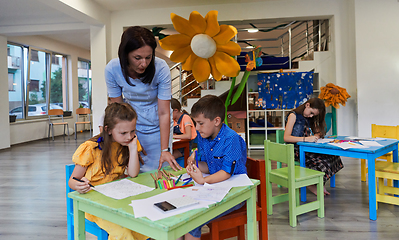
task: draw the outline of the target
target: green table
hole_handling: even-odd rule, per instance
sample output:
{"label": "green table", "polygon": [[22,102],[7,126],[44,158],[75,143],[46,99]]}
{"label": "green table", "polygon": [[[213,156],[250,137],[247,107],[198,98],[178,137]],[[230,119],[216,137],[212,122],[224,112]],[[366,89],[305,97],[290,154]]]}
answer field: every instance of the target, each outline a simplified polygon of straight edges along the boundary
{"label": "green table", "polygon": [[[74,211],[74,226],[75,238],[80,240],[85,239],[85,217],[84,213],[86,212],[153,238],[158,240],[175,239],[181,236],[218,215],[243,201],[247,200],[247,239],[257,239],[256,210],[256,186],[260,184],[260,180],[252,180],[254,185],[242,187],[233,187],[222,201],[207,208],[196,209],[167,218],[156,221],[152,221],[145,217],[135,219],[133,209],[129,204],[134,200],[147,198],[166,191],[158,189],[135,196],[119,200],[113,199],[95,191],[91,191],[85,194],[80,194],[76,191],[69,193],[69,197],[73,199]],[[135,178],[129,178],[134,182],[152,187],[154,187],[154,182],[150,175],[153,171],[140,174]],[[175,174],[182,174],[183,170]],[[170,167],[166,170],[170,171]]]}

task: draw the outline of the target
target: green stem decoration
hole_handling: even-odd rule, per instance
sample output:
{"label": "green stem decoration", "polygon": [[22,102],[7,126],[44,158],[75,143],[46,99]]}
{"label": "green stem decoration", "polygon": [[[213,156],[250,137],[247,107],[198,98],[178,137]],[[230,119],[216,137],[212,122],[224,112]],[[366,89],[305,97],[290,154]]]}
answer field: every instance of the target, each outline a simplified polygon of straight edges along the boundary
{"label": "green stem decoration", "polygon": [[337,136],[337,132],[336,117],[336,108],[332,106],[332,135],[333,135]]}
{"label": "green stem decoration", "polygon": [[226,99],[225,106],[226,111],[225,122],[227,125],[227,109],[229,105],[232,105],[238,100],[242,93],[246,85],[246,83],[250,74],[250,71],[246,71],[248,70],[245,71],[237,90],[234,95],[232,100],[230,100],[235,86],[236,77],[232,78],[232,81],[230,89],[228,95]]}
{"label": "green stem decoration", "polygon": [[248,70],[245,71],[239,86],[233,97],[231,104],[232,105],[238,100],[242,93],[246,85],[246,83],[250,74],[250,71],[246,71]]}
{"label": "green stem decoration", "polygon": [[231,85],[227,98],[226,97],[225,108],[225,124],[229,123],[227,121],[227,108],[230,104],[231,101],[230,101],[232,94],[233,90],[235,86],[236,77],[234,77],[233,76]]}

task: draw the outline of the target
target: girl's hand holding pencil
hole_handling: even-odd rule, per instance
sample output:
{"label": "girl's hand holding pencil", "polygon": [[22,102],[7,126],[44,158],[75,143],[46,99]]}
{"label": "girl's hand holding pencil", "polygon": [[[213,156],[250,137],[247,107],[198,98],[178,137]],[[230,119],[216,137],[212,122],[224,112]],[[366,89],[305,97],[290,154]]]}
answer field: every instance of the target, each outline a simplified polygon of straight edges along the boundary
{"label": "girl's hand holding pencil", "polygon": [[91,187],[95,187],[89,183],[91,182],[87,179],[88,178],[83,177],[80,179],[73,177],[73,178],[76,182],[75,187],[77,192],[81,193],[82,194],[89,192],[91,189]]}

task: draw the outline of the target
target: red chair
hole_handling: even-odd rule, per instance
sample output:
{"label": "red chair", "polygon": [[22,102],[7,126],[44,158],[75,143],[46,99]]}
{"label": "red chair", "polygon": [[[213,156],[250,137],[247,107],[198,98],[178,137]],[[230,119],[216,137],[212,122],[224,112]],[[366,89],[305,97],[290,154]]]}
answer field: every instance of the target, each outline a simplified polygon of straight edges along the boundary
{"label": "red chair", "polygon": [[[206,240],[210,239],[215,240],[230,238],[236,236],[238,237],[238,240],[245,240],[245,231],[244,226],[247,222],[246,205],[243,206],[243,207],[227,215],[220,218],[214,220],[207,225],[210,229],[210,233],[205,233],[201,235],[201,240]],[[265,160],[261,159],[256,160],[251,158],[247,158],[247,164],[246,162],[248,176],[253,179],[257,179],[260,180],[260,184],[257,188],[257,221],[259,221],[259,239],[264,240],[268,239],[266,199],[266,193]]]}

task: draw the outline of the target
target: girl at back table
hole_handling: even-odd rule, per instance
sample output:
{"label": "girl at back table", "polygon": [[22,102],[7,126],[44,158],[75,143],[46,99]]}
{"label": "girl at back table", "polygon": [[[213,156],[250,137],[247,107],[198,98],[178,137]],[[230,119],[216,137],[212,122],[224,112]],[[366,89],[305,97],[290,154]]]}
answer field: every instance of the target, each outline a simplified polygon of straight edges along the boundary
{"label": "girl at back table", "polygon": [[[325,108],[325,104],[323,100],[318,98],[312,98],[307,101],[295,109],[287,115],[284,137],[285,143],[294,143],[295,161],[299,161],[299,146],[295,143],[300,142],[316,142],[319,138],[323,138],[326,133],[325,128],[326,130],[325,116],[326,112]],[[320,171],[325,173],[323,180],[324,180],[324,184],[336,173],[343,168],[343,164],[339,156],[305,152],[305,166],[310,169]],[[316,186],[314,185],[307,188],[316,195],[317,191]],[[331,194],[324,188],[325,195]]]}
{"label": "girl at back table", "polygon": [[[173,138],[176,139],[187,139],[191,140],[190,142],[190,146],[189,148],[191,153],[192,145],[192,140],[196,139],[197,134],[194,123],[190,116],[188,115],[186,111],[182,111],[180,102],[176,99],[172,97],[171,103],[171,107],[173,111],[173,119],[174,123]],[[174,149],[173,152],[174,159],[184,156],[184,148],[180,148],[182,149]]]}
{"label": "girl at back table", "polygon": [[[133,108],[127,103],[113,103],[106,107],[105,111],[103,132],[80,145],[72,157],[73,162],[76,164],[73,172],[69,180],[68,184],[72,189],[77,191],[82,194],[89,192],[91,189],[90,184],[94,186],[112,181],[123,177],[126,169],[129,176],[134,177],[138,175],[140,168],[138,152],[142,150],[136,136],[136,127],[137,115]],[[147,239],[147,237],[123,227],[86,213],[86,218],[95,223],[101,228],[108,232],[110,239]],[[73,179],[74,177],[81,180],[82,182]]]}

